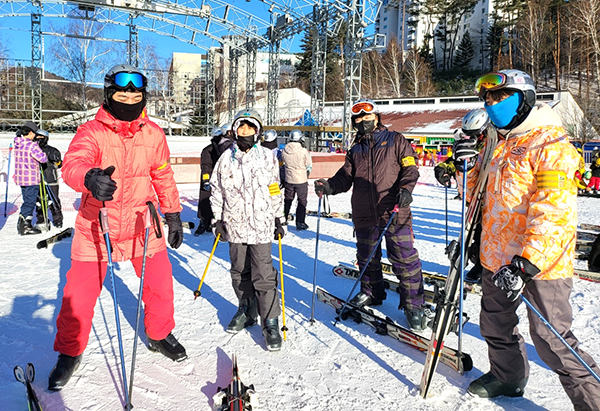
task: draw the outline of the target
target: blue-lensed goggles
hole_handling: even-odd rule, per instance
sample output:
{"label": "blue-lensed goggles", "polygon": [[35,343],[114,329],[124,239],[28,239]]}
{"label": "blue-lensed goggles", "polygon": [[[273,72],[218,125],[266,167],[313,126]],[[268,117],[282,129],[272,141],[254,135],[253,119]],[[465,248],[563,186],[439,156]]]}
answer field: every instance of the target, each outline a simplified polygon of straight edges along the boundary
{"label": "blue-lensed goggles", "polygon": [[122,88],[127,88],[130,84],[136,89],[141,89],[146,87],[146,82],[144,77],[142,74],[138,73],[118,72],[114,77],[114,81],[116,86]]}

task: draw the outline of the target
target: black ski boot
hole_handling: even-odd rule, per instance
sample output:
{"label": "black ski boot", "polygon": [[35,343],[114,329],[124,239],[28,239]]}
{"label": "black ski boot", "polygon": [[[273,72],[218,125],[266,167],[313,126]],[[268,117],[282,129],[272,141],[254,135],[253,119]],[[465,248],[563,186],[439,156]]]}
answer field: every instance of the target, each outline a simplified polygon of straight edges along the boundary
{"label": "black ski boot", "polygon": [[386,298],[385,293],[382,299],[378,299],[362,291],[361,291],[353,297],[349,302],[351,304],[359,308],[366,306],[376,306],[381,305]]}
{"label": "black ski boot", "polygon": [[309,228],[309,227],[306,223],[302,222],[303,223],[298,223],[297,222],[296,227],[298,231],[303,230],[305,230]]}
{"label": "black ski boot", "polygon": [[410,309],[405,306],[404,310],[408,325],[411,330],[416,331],[420,331],[424,330],[427,326],[427,318],[424,314],[423,310],[420,308],[414,309]]}
{"label": "black ski boot", "polygon": [[21,215],[19,217],[18,226],[17,224],[18,233],[21,235],[40,234],[42,231],[32,226],[32,217],[30,216],[26,218]]}
{"label": "black ski boot", "polygon": [[159,352],[165,356],[175,361],[179,362],[185,360],[187,356],[185,348],[180,344],[174,336],[170,333],[165,339],[157,341],[152,339],[148,337],[148,348],[152,351]]}
{"label": "black ski boot", "polygon": [[474,283],[481,284],[481,278],[483,270],[483,268],[480,262],[477,262],[465,276],[465,280],[468,282]]}
{"label": "black ski boot", "polygon": [[48,389],[51,391],[60,391],[68,382],[79,366],[81,361],[82,355],[73,357],[65,354],[59,354],[57,363],[52,370],[49,377],[49,382]]}
{"label": "black ski boot", "polygon": [[198,227],[196,229],[194,233],[194,236],[199,236],[205,233],[206,231],[206,227],[207,227],[202,219],[200,219],[198,223]]}
{"label": "black ski boot", "polygon": [[527,383],[528,377],[515,382],[507,383],[503,383],[496,379],[490,371],[479,378],[471,382],[468,388],[468,393],[484,398],[491,398],[500,396],[517,397],[522,397],[524,393],[524,389]]}
{"label": "black ski boot", "polygon": [[263,321],[263,330],[262,330],[266,345],[269,351],[279,351],[281,348],[282,338],[279,332],[278,318],[271,318]]}
{"label": "black ski boot", "polygon": [[245,298],[240,301],[238,309],[236,313],[231,320],[228,325],[226,331],[233,334],[237,333],[245,328],[255,325],[257,323],[258,313],[256,300],[253,296],[252,298]]}

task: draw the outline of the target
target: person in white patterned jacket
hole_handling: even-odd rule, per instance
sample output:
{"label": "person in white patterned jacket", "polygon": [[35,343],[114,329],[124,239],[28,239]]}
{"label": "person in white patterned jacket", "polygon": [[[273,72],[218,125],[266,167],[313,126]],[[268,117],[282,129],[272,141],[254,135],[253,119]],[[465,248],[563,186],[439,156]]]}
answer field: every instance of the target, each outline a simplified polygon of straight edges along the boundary
{"label": "person in white patterned jacket", "polygon": [[236,116],[232,126],[232,130],[236,144],[223,153],[215,165],[210,181],[211,189],[211,206],[214,214],[213,229],[215,236],[220,235],[220,240],[229,241],[230,251],[232,284],[239,301],[238,310],[226,328],[229,333],[236,333],[257,323],[258,316],[260,316],[266,345],[269,352],[281,349],[282,340],[279,330],[278,318],[281,312],[277,289],[277,272],[273,266],[271,254],[273,232],[275,241],[286,234],[282,225],[284,200],[279,185],[279,165],[271,150],[258,144],[263,130],[261,118],[254,109],[241,110]]}

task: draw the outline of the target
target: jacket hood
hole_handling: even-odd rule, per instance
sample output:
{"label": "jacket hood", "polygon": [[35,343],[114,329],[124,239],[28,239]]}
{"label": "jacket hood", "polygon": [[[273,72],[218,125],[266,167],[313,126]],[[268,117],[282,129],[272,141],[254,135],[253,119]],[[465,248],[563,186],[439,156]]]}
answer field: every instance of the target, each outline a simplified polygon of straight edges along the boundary
{"label": "jacket hood", "polygon": [[555,126],[562,127],[563,125],[559,115],[547,104],[543,103],[535,105],[529,114],[523,122],[512,130],[498,129],[499,133],[507,139],[530,131],[535,128],[546,126]]}
{"label": "jacket hood", "polygon": [[288,143],[287,143],[284,149],[284,152],[287,154],[293,154],[298,152],[302,150],[303,149],[302,145],[298,142],[290,142]]}
{"label": "jacket hood", "polygon": [[25,144],[28,140],[21,136],[17,136],[14,140],[15,147],[14,148],[16,149],[24,146]]}
{"label": "jacket hood", "polygon": [[131,137],[143,127],[149,120],[145,107],[144,109],[138,118],[130,122],[116,119],[102,106],[98,111],[95,117],[96,120],[104,124],[119,135],[123,137]]}

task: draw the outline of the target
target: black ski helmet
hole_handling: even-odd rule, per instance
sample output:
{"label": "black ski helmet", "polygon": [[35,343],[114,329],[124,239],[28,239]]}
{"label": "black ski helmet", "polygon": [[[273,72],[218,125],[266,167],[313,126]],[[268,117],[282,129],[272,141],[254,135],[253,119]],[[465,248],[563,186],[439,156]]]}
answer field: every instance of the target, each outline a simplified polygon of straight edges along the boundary
{"label": "black ski helmet", "polygon": [[[104,78],[104,94],[105,102],[107,102],[117,90],[128,91],[126,90],[141,91],[145,101],[146,97],[147,79],[139,69],[129,64],[117,64],[107,71]],[[116,76],[121,73],[132,74],[138,74],[141,78],[141,83],[135,84],[132,80],[125,77],[127,82],[125,83],[118,84],[120,79]]]}

